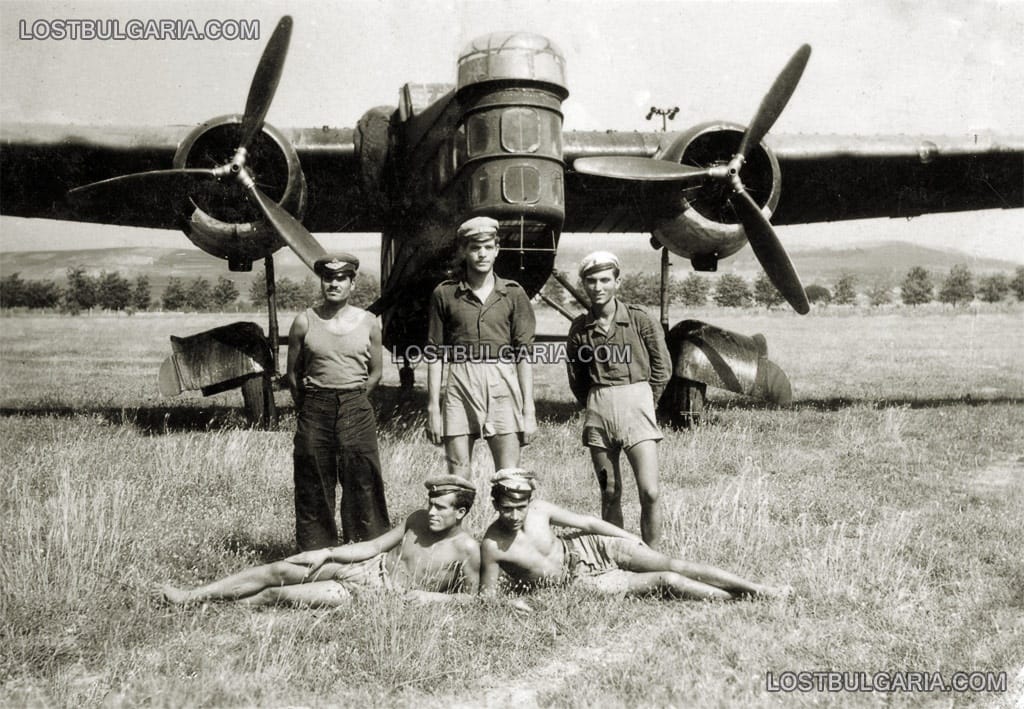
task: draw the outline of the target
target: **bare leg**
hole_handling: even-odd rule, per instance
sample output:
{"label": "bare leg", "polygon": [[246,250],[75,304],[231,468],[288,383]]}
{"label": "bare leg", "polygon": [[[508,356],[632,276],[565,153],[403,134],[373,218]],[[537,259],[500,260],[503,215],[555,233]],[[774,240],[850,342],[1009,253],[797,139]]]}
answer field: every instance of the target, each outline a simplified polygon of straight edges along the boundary
{"label": "bare leg", "polygon": [[471,469],[471,463],[474,444],[474,439],[468,435],[444,436],[444,445],[449,473],[465,477],[472,478]]}
{"label": "bare leg", "polygon": [[621,503],[622,482],[619,461],[619,449],[612,450],[591,446],[590,451],[595,472],[601,492],[602,519],[621,528],[623,527],[623,521]]}
{"label": "bare leg", "polygon": [[338,564],[325,564],[310,575],[310,567],[279,561],[244,570],[225,578],[191,590],[179,589],[169,585],[164,586],[160,589],[168,602],[176,604],[191,603],[213,600],[236,600],[255,595],[268,588],[305,583],[331,577],[338,568]]}
{"label": "bare leg", "polygon": [[520,447],[518,433],[494,435],[486,439],[494,461],[495,470],[519,467],[520,459]]}
{"label": "bare leg", "polygon": [[710,565],[695,563],[673,558],[649,548],[636,544],[621,545],[622,555],[615,559],[620,568],[639,573],[665,571],[669,571],[682,577],[738,595],[775,596],[784,596],[790,593],[789,587],[773,587],[756,583],[732,573]]}
{"label": "bare leg", "polygon": [[698,600],[732,600],[735,596],[726,590],[682,576],[671,571],[656,571],[641,573],[620,571],[580,580],[584,585],[604,594],[647,595],[662,592],[667,592],[676,597]]}
{"label": "bare leg", "polygon": [[657,442],[653,440],[646,440],[635,444],[625,451],[628,460],[634,472],[638,488],[641,511],[640,517],[641,535],[644,541],[651,546],[656,546],[660,540],[662,526],[661,509],[659,501],[659,492]]}
{"label": "bare leg", "polygon": [[342,585],[334,581],[321,581],[299,585],[274,587],[266,589],[255,595],[240,599],[240,603],[253,606],[270,605],[288,605],[314,607],[336,607],[348,603],[351,599],[352,593]]}

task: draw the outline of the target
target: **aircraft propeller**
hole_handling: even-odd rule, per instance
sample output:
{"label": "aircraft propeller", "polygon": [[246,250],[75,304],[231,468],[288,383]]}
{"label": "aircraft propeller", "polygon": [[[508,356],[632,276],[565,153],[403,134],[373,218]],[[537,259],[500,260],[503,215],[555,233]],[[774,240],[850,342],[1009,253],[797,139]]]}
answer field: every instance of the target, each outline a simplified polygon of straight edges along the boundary
{"label": "aircraft propeller", "polygon": [[277,25],[262,55],[250,85],[245,109],[239,129],[239,144],[230,161],[214,168],[180,168],[129,174],[93,183],[69,191],[71,198],[81,199],[108,190],[140,191],[144,194],[167,193],[186,195],[198,185],[214,180],[223,182],[232,178],[244,189],[266,220],[282,239],[311,270],[316,260],[326,255],[325,250],[299,221],[260,190],[246,164],[251,144],[263,127],[265,118],[272,102],[282,73],[291,35],[292,21],[291,16],[284,16]]}
{"label": "aircraft propeller", "polygon": [[739,148],[727,164],[706,168],[696,168],[662,160],[621,156],[604,156],[579,158],[572,165],[578,172],[598,176],[647,182],[674,181],[685,184],[713,181],[726,184],[732,191],[728,200],[743,227],[752,250],[771,281],[791,306],[801,315],[809,312],[809,303],[797,273],[770,223],[744,186],[740,173],[752,147],[758,145],[777,120],[795,91],[811,53],[811,46],[804,44],[797,50],[780,73],[764,98],[743,135]]}

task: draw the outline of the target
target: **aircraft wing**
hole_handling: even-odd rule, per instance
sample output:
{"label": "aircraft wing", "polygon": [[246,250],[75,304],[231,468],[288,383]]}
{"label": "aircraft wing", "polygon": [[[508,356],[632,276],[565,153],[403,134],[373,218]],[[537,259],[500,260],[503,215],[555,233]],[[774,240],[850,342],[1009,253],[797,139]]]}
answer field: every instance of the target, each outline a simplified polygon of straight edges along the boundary
{"label": "aircraft wing", "polygon": [[[885,217],[909,217],[929,213],[1024,207],[1024,135],[1010,138],[983,136],[964,137],[780,135],[766,137],[765,143],[778,159],[782,178],[781,199],[771,221],[775,225]],[[642,208],[644,191],[640,183],[584,175],[570,169],[575,158],[611,155],[651,157],[672,143],[677,133],[566,132],[562,143],[567,169],[565,232],[646,232],[651,230]]]}
{"label": "aircraft wing", "polygon": [[[877,136],[779,136],[765,139],[779,161],[782,177],[781,200],[771,220],[775,225],[881,217],[909,217],[921,214],[1024,206],[1024,138]],[[178,145],[190,129],[184,126],[143,128],[12,124],[4,126],[0,146],[0,215],[92,222],[141,227],[177,229],[179,217],[166,199],[112,205],[100,211],[76,211],[65,197],[70,189],[115,176],[169,168]],[[575,158],[608,155],[651,157],[672,142],[676,133],[572,132],[564,133],[566,232],[649,232],[641,184],[579,174],[571,169]],[[308,185],[308,205],[302,222],[313,232],[373,232],[382,227],[361,210],[356,190],[360,176],[352,129],[282,129],[298,154]]]}
{"label": "aircraft wing", "polygon": [[[0,215],[88,222],[140,227],[178,229],[180,217],[162,194],[96,209],[77,209],[67,200],[67,190],[116,176],[170,168],[178,144],[191,131],[191,126],[139,127],[42,125],[38,124],[5,124],[0,139]],[[303,222],[310,231],[329,232],[354,231],[379,231],[379,225],[370,223],[351,208],[359,205],[354,195],[359,175],[352,129],[321,128],[281,130],[298,154],[308,185],[308,202]]]}

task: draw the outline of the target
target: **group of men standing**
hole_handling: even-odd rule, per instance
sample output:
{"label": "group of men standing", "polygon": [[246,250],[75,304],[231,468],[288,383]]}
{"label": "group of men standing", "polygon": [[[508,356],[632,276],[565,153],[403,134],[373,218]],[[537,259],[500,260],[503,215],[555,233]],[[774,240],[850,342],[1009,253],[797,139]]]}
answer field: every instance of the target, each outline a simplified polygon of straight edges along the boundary
{"label": "group of men standing", "polygon": [[[389,528],[373,415],[367,395],[380,382],[382,365],[380,329],[372,315],[348,303],[359,265],[355,256],[342,254],[316,262],[324,300],[297,316],[290,330],[287,379],[299,413],[294,454],[297,545],[302,551],[334,544],[340,539],[335,521],[335,490],[341,484],[341,541],[360,541],[381,535]],[[519,468],[522,451],[537,431],[530,350],[535,334],[535,318],[527,292],[516,282],[496,275],[493,268],[500,249],[497,220],[476,216],[457,228],[458,271],[435,288],[429,306],[428,348],[439,355],[428,361],[427,439],[443,446],[449,474],[469,477],[474,443],[481,438],[488,444],[496,469]],[[578,273],[591,304],[589,311],[572,322],[566,349],[570,388],[586,411],[582,437],[590,452],[602,497],[602,518],[622,527],[620,455],[624,452],[636,476],[641,505],[641,533],[646,544],[657,544],[660,528],[657,445],[662,436],[655,418],[655,405],[672,373],[662,330],[642,308],[621,303],[616,296],[621,281],[619,260],[609,252],[594,252],[582,260]],[[601,350],[614,356],[594,357]]]}
{"label": "group of men standing", "polygon": [[[344,253],[317,261],[315,268],[321,279],[322,303],[298,315],[290,329],[287,380],[298,411],[294,456],[297,556],[245,571],[189,592],[164,586],[164,597],[173,602],[231,598],[251,603],[298,602],[331,605],[348,598],[351,586],[404,590],[425,601],[496,590],[500,571],[524,586],[586,581],[597,590],[619,592],[661,591],[684,597],[715,598],[774,594],[780,590],[760,585],[713,567],[673,559],[654,550],[660,539],[657,444],[661,437],[654,408],[672,373],[662,329],[639,307],[622,303],[616,296],[621,281],[619,260],[609,252],[595,252],[583,258],[578,273],[591,307],[571,324],[566,351],[570,388],[585,412],[582,441],[589,449],[602,497],[602,519],[574,513],[534,497],[535,476],[521,467],[521,450],[537,431],[530,357],[507,357],[507,353],[530,353],[536,323],[528,297],[519,283],[496,276],[494,266],[499,250],[498,221],[478,216],[460,225],[457,234],[460,272],[436,288],[430,301],[428,343],[431,351],[446,354],[428,362],[427,439],[444,447],[449,474],[427,480],[428,505],[391,530],[384,495],[374,417],[367,395],[379,383],[382,367],[381,332],[374,316],[348,303],[359,264],[355,257]],[[492,480],[491,498],[498,515],[479,545],[460,526],[477,493],[470,469],[474,442],[485,439],[498,472]],[[641,506],[641,538],[622,529],[620,456],[623,452],[635,473]],[[341,547],[335,517],[335,494],[341,488]],[[576,535],[556,538],[551,525],[574,528]]]}

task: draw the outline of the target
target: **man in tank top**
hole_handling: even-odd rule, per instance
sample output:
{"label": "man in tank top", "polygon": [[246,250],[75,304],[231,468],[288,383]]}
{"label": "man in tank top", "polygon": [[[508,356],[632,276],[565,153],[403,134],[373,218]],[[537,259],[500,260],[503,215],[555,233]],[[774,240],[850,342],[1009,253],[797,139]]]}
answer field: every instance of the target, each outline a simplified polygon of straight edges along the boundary
{"label": "man in tank top", "polygon": [[355,542],[375,538],[390,528],[381,474],[375,416],[367,396],[379,382],[382,373],[381,330],[375,316],[349,303],[359,262],[354,255],[343,253],[316,261],[315,270],[321,281],[322,303],[297,315],[290,329],[286,379],[297,408],[298,422],[294,445],[294,471],[297,544],[300,550],[313,550],[338,544],[338,528],[335,520],[336,488],[340,483],[342,491],[341,508],[342,542]]}

